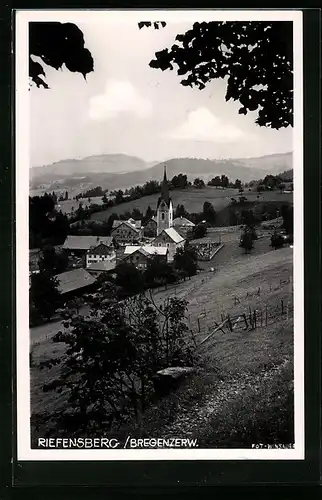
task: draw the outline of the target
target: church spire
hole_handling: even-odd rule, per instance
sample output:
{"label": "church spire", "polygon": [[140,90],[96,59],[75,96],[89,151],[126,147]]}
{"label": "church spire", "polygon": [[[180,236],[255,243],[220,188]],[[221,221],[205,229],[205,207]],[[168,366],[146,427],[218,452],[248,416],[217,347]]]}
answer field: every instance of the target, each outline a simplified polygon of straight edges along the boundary
{"label": "church spire", "polygon": [[164,165],[164,174],[161,191],[161,196],[164,201],[168,204],[170,199],[169,193],[169,189],[168,184],[166,170],[166,165]]}
{"label": "church spire", "polygon": [[166,167],[166,163],[164,166],[164,175],[163,182],[166,183],[167,183]]}

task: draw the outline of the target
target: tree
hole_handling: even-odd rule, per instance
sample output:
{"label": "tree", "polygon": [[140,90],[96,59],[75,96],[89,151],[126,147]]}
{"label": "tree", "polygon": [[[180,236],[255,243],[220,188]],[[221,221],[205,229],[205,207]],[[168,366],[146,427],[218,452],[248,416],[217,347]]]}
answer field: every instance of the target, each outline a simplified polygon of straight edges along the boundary
{"label": "tree", "polygon": [[40,315],[49,321],[59,306],[61,301],[60,294],[58,290],[58,283],[57,278],[53,277],[48,271],[41,271],[40,273],[31,275],[30,296],[30,301],[39,312]]}
{"label": "tree", "polygon": [[255,121],[258,125],[279,129],[293,124],[293,26],[291,21],[256,22],[252,21],[246,22],[214,22],[196,22],[186,33],[177,35],[176,41],[170,49],[161,50],[155,54],[155,59],[151,60],[150,67],[164,70],[177,68],[178,75],[185,76],[181,81],[182,85],[204,89],[207,83],[214,79],[227,79],[226,101],[232,100],[238,100],[241,105],[239,109],[239,114],[246,114],[250,111],[257,111],[257,117]]}
{"label": "tree", "polygon": [[284,246],[284,242],[285,242],[283,237],[279,232],[278,234],[275,230],[271,237],[271,245],[275,250]]}
{"label": "tree", "polygon": [[242,186],[241,180],[237,179],[236,180],[234,186],[236,189],[240,189]]}
{"label": "tree", "polygon": [[294,226],[293,219],[293,206],[291,205],[284,204],[281,208],[281,213],[283,220],[283,224],[282,226],[289,235],[293,235],[293,224]]}
{"label": "tree", "polygon": [[69,71],[81,73],[85,79],[87,74],[93,71],[94,67],[93,59],[91,53],[85,46],[84,37],[82,31],[74,24],[70,23],[48,22],[29,22],[29,76],[31,81],[39,87],[49,88],[43,77],[46,77],[44,67],[40,63],[35,61],[32,56],[39,57],[43,63],[56,69],[61,69],[64,64]]}
{"label": "tree", "polygon": [[192,231],[192,239],[199,239],[205,237],[205,236],[207,233],[207,226],[205,223],[199,222],[201,223],[196,224]]}
{"label": "tree", "polygon": [[171,265],[165,261],[161,256],[155,255],[149,259],[146,269],[144,273],[144,277],[145,285],[149,288],[156,286],[162,285],[175,282],[177,277],[176,276]]}
{"label": "tree", "polygon": [[226,175],[222,175],[221,178],[221,185],[223,188],[227,188],[229,184],[229,179]]}
{"label": "tree", "polygon": [[121,204],[124,200],[123,195],[124,197],[124,194],[122,190],[120,188],[117,192],[116,190],[115,197],[115,204]]}
{"label": "tree", "polygon": [[203,216],[206,221],[211,225],[214,225],[216,221],[216,214],[215,210],[213,206],[210,202],[206,201],[205,201],[203,205]]}
{"label": "tree", "polygon": [[187,186],[188,185],[187,180],[187,175],[183,175],[181,172],[179,175],[176,175],[172,178],[170,183],[173,189],[185,189]]}
{"label": "tree", "polygon": [[186,217],[188,214],[183,204],[179,204],[176,208],[174,217],[176,218],[181,217]]}
{"label": "tree", "polygon": [[[67,399],[66,410],[60,411],[45,419],[47,435],[57,435],[57,430],[72,437],[97,434],[99,430],[104,432],[118,427],[123,423],[130,423],[134,420],[139,421],[140,415],[152,399],[154,391],[153,376],[157,371],[168,366],[193,364],[192,344],[188,339],[185,318],[187,303],[183,300],[175,298],[166,301],[162,310],[154,303],[153,297],[138,296],[119,303],[112,284],[106,282],[107,288],[99,290],[91,297],[91,311],[86,317],[75,314],[69,310],[64,311],[64,329],[53,337],[53,342],[65,343],[67,347],[67,356],[62,356],[43,362],[40,368],[50,368],[60,364],[57,378],[42,387],[44,391],[65,392]],[[110,294],[106,293],[110,286]]]}
{"label": "tree", "polygon": [[115,268],[115,272],[116,276],[115,283],[123,289],[125,295],[129,295],[141,293],[144,289],[144,283],[142,274],[133,264],[121,261]]}
{"label": "tree", "polygon": [[245,225],[245,230],[246,232],[251,234],[252,240],[256,240],[258,237],[256,233],[255,227],[256,225],[256,219],[254,214],[252,210],[249,210],[245,209],[241,211],[240,222]]}
{"label": "tree", "polygon": [[253,247],[253,240],[251,231],[250,231],[246,229],[243,233],[240,240],[240,247],[244,248],[245,252],[245,253],[249,253]]}
{"label": "tree", "polygon": [[192,248],[187,241],[183,247],[178,249],[177,250],[174,256],[174,264],[175,268],[186,273],[187,276],[191,276],[196,274],[198,266],[197,261],[197,256],[195,251],[193,247]]}
{"label": "tree", "polygon": [[220,185],[221,187],[221,178],[218,176],[214,177],[210,182],[212,183],[209,185],[215,186],[217,189]]}
{"label": "tree", "polygon": [[57,251],[54,247],[50,245],[46,245],[42,250],[42,254],[39,260],[38,264],[41,271],[45,271],[52,275],[58,274],[63,272],[67,269],[68,265],[68,255],[63,251]]}
{"label": "tree", "polygon": [[203,180],[199,178],[195,178],[193,183],[196,188],[201,189],[205,187],[205,184]]}

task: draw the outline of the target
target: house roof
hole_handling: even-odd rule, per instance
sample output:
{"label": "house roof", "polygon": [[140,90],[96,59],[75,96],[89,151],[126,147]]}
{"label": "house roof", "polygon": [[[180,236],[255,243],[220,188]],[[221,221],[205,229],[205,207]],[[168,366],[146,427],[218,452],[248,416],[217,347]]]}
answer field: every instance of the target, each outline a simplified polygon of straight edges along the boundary
{"label": "house roof", "polygon": [[151,256],[154,255],[166,255],[168,251],[167,247],[158,247],[151,245],[140,246],[136,245],[129,245],[125,247],[124,255],[130,255],[134,253],[135,251],[142,250],[146,254]]}
{"label": "house roof", "polygon": [[[87,254],[94,255],[110,255],[111,251],[111,247],[101,242],[99,244],[95,246],[90,248],[87,252]],[[114,248],[112,248],[112,253],[114,250]]]}
{"label": "house roof", "polygon": [[[127,221],[117,221],[121,223],[119,224],[118,224],[114,227],[113,227],[112,231],[113,231],[117,228],[122,225],[125,225],[131,229],[136,232],[139,232],[139,229],[134,225]],[[116,222],[115,220],[114,222]],[[114,223],[113,224],[114,226]]]}
{"label": "house roof", "polygon": [[114,220],[113,223],[112,227],[115,228],[117,227],[125,221],[120,220],[116,219],[118,220]]}
{"label": "house roof", "polygon": [[94,271],[104,271],[106,272],[114,270],[116,266],[116,262],[114,261],[99,261],[101,262],[97,262],[87,265],[86,269],[89,271],[93,270]]}
{"label": "house roof", "polygon": [[146,225],[150,224],[151,223],[157,224],[157,218],[158,217],[154,216],[152,218],[147,221]]}
{"label": "house roof", "polygon": [[109,236],[80,236],[68,235],[62,247],[63,249],[74,250],[88,250],[89,248],[98,246],[101,242],[107,246],[113,246],[113,238]]}
{"label": "house roof", "polygon": [[56,275],[58,282],[58,289],[62,295],[63,294],[85,287],[86,287],[95,283],[95,279],[83,268],[79,268]]}
{"label": "house roof", "polygon": [[186,226],[193,227],[196,225],[185,217],[178,217],[173,220],[173,226]]}
{"label": "house roof", "polygon": [[173,227],[169,227],[171,228],[164,229],[161,234],[164,232],[165,233],[176,243],[179,243],[185,240],[184,239]]}

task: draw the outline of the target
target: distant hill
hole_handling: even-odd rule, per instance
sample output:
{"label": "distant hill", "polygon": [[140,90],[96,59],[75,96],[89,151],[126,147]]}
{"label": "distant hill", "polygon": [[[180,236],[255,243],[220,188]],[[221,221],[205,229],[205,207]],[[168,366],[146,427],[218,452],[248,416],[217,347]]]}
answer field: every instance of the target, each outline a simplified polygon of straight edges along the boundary
{"label": "distant hill", "polygon": [[200,177],[207,181],[215,176],[224,174],[233,180],[239,179],[244,182],[262,178],[267,174],[276,174],[288,170],[292,167],[292,152],[283,154],[276,154],[255,158],[213,160],[196,158],[174,158],[160,163],[154,162],[148,163],[138,158],[126,155],[107,155],[93,156],[79,160],[66,160],[46,166],[30,168],[31,188],[35,189],[41,186],[51,190],[65,189],[82,190],[99,185],[110,190],[128,188],[132,186],[142,184],[149,180],[160,180],[163,175],[163,167],[166,162],[167,167],[168,179],[180,173],[187,174],[189,180]]}
{"label": "distant hill", "polygon": [[124,173],[130,171],[143,170],[149,166],[152,166],[139,158],[122,154],[111,154],[107,155],[99,155],[91,156],[80,159],[72,159],[62,160],[52,164],[39,167],[32,167],[30,170],[30,176],[32,180],[39,179],[51,179],[73,175],[86,176],[92,173]]}

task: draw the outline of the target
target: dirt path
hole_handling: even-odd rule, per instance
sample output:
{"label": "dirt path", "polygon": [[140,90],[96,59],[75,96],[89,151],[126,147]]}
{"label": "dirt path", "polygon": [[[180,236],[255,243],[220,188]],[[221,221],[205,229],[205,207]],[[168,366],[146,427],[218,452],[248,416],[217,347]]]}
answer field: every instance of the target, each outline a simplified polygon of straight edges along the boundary
{"label": "dirt path", "polygon": [[195,403],[193,407],[182,408],[176,420],[171,424],[162,429],[162,435],[166,438],[184,436],[188,438],[195,437],[202,434],[203,430],[209,425],[209,421],[215,418],[229,413],[229,405],[237,399],[242,399],[244,395],[248,395],[250,391],[254,393],[261,388],[265,379],[271,379],[279,374],[289,363],[288,359],[279,365],[274,367],[267,371],[262,371],[256,374],[249,374],[245,373],[228,381],[227,380],[219,381],[214,387],[213,391],[198,403]]}
{"label": "dirt path", "polygon": [[[61,320],[57,320],[55,321],[49,322],[42,325],[30,328],[30,344],[33,345],[33,344],[43,342],[47,340],[51,337],[56,333],[64,328]],[[85,306],[80,309],[79,314],[83,316],[89,313],[89,306]]]}

